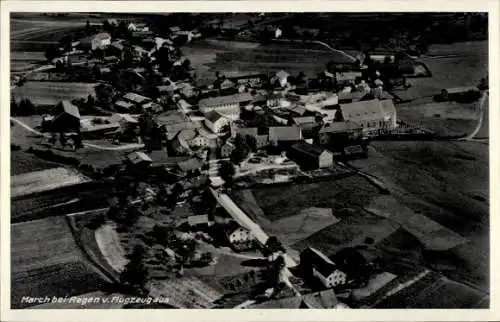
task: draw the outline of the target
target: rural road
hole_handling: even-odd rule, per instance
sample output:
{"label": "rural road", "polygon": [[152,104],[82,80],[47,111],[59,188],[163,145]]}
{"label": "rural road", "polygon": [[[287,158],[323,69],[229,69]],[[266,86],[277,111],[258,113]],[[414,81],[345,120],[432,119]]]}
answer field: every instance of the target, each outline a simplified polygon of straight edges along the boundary
{"label": "rural road", "polygon": [[[459,140],[470,141],[476,141],[474,138],[480,130],[483,125],[484,117],[484,105],[487,101],[488,97],[489,96],[488,91],[484,91],[478,103],[479,112],[480,114],[479,118],[478,123],[475,129],[471,134],[464,138],[463,138]],[[481,140],[476,140],[479,141],[483,141]]]}
{"label": "rural road", "polygon": [[[100,150],[111,151],[121,151],[135,149],[139,149],[144,147],[144,144],[133,143],[125,145],[123,145],[115,147],[110,147],[93,144],[83,142],[84,147],[88,147]],[[33,133],[38,135],[45,136],[45,134],[34,129],[25,123],[19,120],[12,117],[11,116],[11,120],[27,130]]]}

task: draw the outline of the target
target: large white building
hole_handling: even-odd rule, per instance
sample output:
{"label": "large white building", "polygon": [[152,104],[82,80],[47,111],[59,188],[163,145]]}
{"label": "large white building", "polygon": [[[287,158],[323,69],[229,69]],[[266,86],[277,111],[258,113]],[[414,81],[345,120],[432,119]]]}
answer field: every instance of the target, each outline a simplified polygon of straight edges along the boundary
{"label": "large white building", "polygon": [[205,114],[205,124],[212,132],[216,133],[220,133],[224,126],[229,125],[230,121],[229,119],[225,117],[221,114],[215,111],[211,111]]}
{"label": "large white building", "polygon": [[358,124],[362,127],[364,132],[368,132],[381,129],[393,129],[397,127],[397,113],[393,101],[389,99],[382,100],[375,99],[367,101],[362,101],[340,105],[340,109],[343,119]]}
{"label": "large white building", "polygon": [[240,114],[240,106],[245,106],[253,100],[252,94],[246,92],[232,95],[215,97],[208,98],[200,100],[198,104],[199,108],[202,113],[207,113],[211,111],[217,111],[226,114]]}

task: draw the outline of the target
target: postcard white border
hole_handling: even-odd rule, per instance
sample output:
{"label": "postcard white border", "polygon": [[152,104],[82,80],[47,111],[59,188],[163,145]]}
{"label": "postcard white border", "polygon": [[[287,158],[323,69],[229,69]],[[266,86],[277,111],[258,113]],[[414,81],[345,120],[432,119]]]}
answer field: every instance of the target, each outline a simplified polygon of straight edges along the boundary
{"label": "postcard white border", "polygon": [[[494,197],[498,192],[498,165],[500,144],[495,125],[499,125],[499,54],[499,2],[493,0],[455,1],[444,0],[424,1],[374,1],[1,1],[1,8],[1,97],[0,121],[1,165],[0,177],[1,181],[1,265],[1,321],[136,321],[142,319],[176,321],[349,321],[473,321],[500,320],[499,281],[495,268],[500,269],[499,250],[499,236],[498,201]],[[346,12],[350,11],[373,12],[421,11],[478,11],[489,12],[489,51],[490,115],[490,185],[491,227],[490,242],[491,246],[490,293],[491,300],[490,309],[478,310],[398,310],[285,310],[281,309],[269,310],[148,310],[10,310],[10,162],[9,99],[10,87],[9,75],[10,71],[9,56],[9,13],[18,11],[33,12],[155,12],[259,12],[282,11],[317,12]]]}

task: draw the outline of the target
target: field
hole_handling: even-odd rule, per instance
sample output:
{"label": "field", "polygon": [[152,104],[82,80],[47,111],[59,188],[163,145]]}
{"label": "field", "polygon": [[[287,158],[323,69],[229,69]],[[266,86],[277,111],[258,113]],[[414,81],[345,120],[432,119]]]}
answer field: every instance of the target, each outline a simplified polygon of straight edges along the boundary
{"label": "field", "polygon": [[11,95],[18,101],[22,99],[29,99],[34,105],[54,105],[63,100],[69,100],[81,98],[85,99],[90,95],[95,96],[94,88],[97,84],[87,83],[42,82],[30,81],[19,87],[12,90]]}
{"label": "field", "polygon": [[64,217],[60,216],[41,220],[11,225],[11,236],[12,240],[11,253],[12,284],[11,289],[12,295],[11,300],[12,308],[20,308],[28,306],[20,301],[23,296],[41,297],[48,296],[70,296],[97,290],[102,286],[103,282],[102,278],[90,268],[81,256],[75,243],[71,232]]}
{"label": "field", "polygon": [[401,205],[407,206],[415,212],[423,215],[452,231],[468,239],[468,243],[454,247],[433,258],[433,261],[440,259],[453,268],[447,275],[460,281],[467,281],[486,291],[488,290],[489,271],[488,250],[489,220],[489,174],[487,146],[479,143],[465,142],[373,142],[370,151],[370,159],[351,162],[353,165],[381,179]]}
{"label": "field", "polygon": [[427,55],[420,58],[430,69],[433,75],[432,78],[412,79],[407,80],[412,84],[412,87],[406,91],[396,93],[404,99],[417,99],[423,97],[429,97],[440,92],[444,88],[468,86],[477,86],[481,78],[486,76],[488,72],[488,41],[471,42],[437,45],[431,45]]}
{"label": "field", "polygon": [[193,68],[195,68],[199,79],[209,78],[210,79],[215,79],[215,71],[223,71],[228,76],[240,73],[258,73],[275,72],[282,69],[293,75],[295,75],[302,71],[309,77],[316,77],[318,73],[324,70],[328,61],[335,59],[345,61],[345,57],[316,44],[306,45],[285,43],[269,44],[265,45],[257,43],[233,41],[206,40],[188,45],[182,48],[183,53],[190,59]]}
{"label": "field", "polygon": [[58,164],[53,163],[45,161],[34,156],[33,155],[23,151],[11,151],[11,175],[16,175],[29,172],[42,170],[54,168],[58,166]]}
{"label": "field", "polygon": [[281,185],[269,187],[259,188],[252,191],[258,203],[268,218],[272,221],[298,214],[302,209],[312,207],[318,207],[333,208],[333,215],[337,217],[338,212],[344,208],[362,207],[370,202],[371,198],[378,195],[378,190],[372,186],[363,178],[357,176],[353,176],[338,180],[306,184]]}

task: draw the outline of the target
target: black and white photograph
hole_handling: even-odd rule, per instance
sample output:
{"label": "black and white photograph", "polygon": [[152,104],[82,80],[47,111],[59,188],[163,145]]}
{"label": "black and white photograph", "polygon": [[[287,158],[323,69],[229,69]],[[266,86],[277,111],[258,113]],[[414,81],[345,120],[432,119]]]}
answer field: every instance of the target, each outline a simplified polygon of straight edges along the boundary
{"label": "black and white photograph", "polygon": [[324,309],[350,311],[361,309],[487,309],[491,308],[490,179],[489,12],[471,11],[367,12],[301,11],[232,11],[230,5],[219,12],[100,12],[98,6],[91,12],[15,11],[9,12],[10,116],[10,206],[9,239],[10,309]]}

